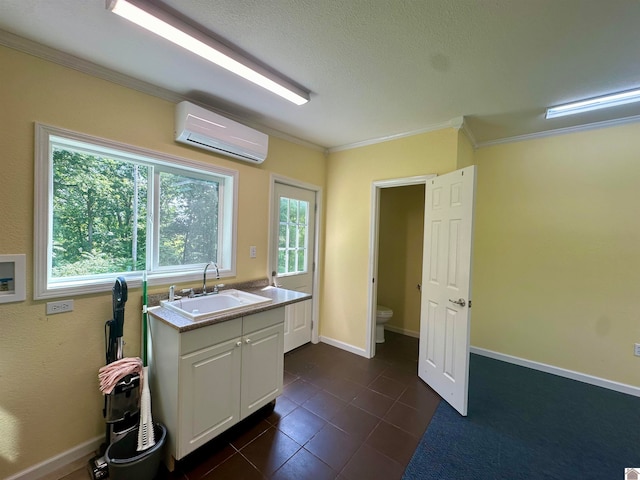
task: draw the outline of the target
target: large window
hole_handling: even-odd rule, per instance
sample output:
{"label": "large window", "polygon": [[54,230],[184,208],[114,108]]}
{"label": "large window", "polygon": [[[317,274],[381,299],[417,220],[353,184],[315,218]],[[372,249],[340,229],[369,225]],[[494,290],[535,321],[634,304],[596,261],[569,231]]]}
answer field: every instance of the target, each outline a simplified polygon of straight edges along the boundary
{"label": "large window", "polygon": [[222,276],[235,274],[235,213],[237,182],[237,172],[173,157],[46,126],[36,125],[35,278],[34,298],[42,298],[109,290],[116,276],[123,275],[134,285],[139,283],[143,271],[147,271],[150,284],[201,278],[203,265],[211,261],[217,262]]}

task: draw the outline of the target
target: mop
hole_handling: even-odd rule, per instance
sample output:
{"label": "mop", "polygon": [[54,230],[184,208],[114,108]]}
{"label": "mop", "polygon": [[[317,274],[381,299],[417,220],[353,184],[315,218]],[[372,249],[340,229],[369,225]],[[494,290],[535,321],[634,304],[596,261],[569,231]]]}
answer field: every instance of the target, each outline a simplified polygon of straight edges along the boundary
{"label": "mop", "polygon": [[155,445],[154,427],[151,412],[151,398],[148,380],[149,374],[147,358],[147,276],[145,270],[142,280],[142,321],[142,346],[143,382],[140,403],[140,420],[138,434],[137,451],[143,451]]}
{"label": "mop", "polygon": [[100,383],[100,390],[103,394],[107,395],[111,393],[121,379],[128,375],[138,374],[142,374],[143,368],[143,363],[141,359],[136,357],[126,357],[99,368],[98,378]]}

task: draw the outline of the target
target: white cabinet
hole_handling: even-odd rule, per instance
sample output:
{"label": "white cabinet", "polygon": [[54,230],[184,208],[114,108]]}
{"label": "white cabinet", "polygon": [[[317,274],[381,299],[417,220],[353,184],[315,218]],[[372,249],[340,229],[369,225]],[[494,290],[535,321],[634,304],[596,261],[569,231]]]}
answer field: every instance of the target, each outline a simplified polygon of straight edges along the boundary
{"label": "white cabinet", "polygon": [[150,314],[151,353],[149,360],[151,372],[152,413],[155,419],[165,424],[169,433],[169,453],[172,459],[178,460],[220,434],[244,418],[275,399],[282,392],[284,345],[284,306],[262,312],[181,333]]}
{"label": "white cabinet", "polygon": [[[244,335],[244,342],[242,348],[241,402],[240,417],[242,419],[253,413],[260,408],[270,402],[282,392],[284,347],[284,324],[280,323],[266,328],[248,331]],[[253,322],[254,318],[248,317],[244,319]]]}
{"label": "white cabinet", "polygon": [[240,400],[241,360],[241,339],[237,337],[188,354],[181,357],[179,369],[178,414],[179,444],[178,453],[185,454],[197,448],[235,424],[240,419]]}

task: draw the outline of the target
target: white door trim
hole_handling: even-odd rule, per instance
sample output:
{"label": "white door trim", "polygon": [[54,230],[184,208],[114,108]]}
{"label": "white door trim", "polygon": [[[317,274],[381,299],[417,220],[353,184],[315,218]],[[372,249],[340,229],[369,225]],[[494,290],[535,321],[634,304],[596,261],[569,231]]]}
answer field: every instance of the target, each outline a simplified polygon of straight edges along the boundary
{"label": "white door trim", "polygon": [[375,181],[373,181],[371,189],[371,213],[370,224],[369,247],[368,295],[367,324],[367,334],[365,351],[367,358],[372,358],[375,354],[375,349],[377,290],[377,283],[378,253],[378,241],[380,198],[380,189],[385,188],[406,186],[424,184],[426,188],[427,181],[436,176],[434,173],[425,175]]}
{"label": "white door trim", "polygon": [[273,223],[273,203],[275,192],[275,184],[279,183],[309,190],[315,192],[317,209],[315,216],[315,228],[313,260],[315,267],[313,274],[313,285],[312,320],[313,324],[311,334],[311,340],[314,344],[319,342],[319,307],[320,299],[319,297],[320,273],[319,255],[322,236],[321,225],[323,198],[323,192],[322,187],[277,174],[271,172],[270,179],[269,225],[268,248],[269,256],[267,264],[267,278],[272,279],[271,272],[276,270],[276,266],[272,264],[272,257],[271,253],[273,246],[274,230],[275,226]]}

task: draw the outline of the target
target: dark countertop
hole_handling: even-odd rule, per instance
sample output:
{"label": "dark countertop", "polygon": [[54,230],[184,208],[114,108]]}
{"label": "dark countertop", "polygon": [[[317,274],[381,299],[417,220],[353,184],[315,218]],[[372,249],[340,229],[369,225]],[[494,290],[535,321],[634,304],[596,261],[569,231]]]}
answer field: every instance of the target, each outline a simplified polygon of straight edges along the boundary
{"label": "dark countertop", "polygon": [[199,321],[193,321],[180,315],[172,310],[159,306],[152,307],[148,309],[148,314],[174,328],[180,332],[184,332],[196,329],[248,315],[261,312],[313,298],[311,294],[304,293],[271,286],[265,286],[257,288],[247,288],[237,289],[273,299],[271,303],[245,307],[234,311],[221,313]]}

